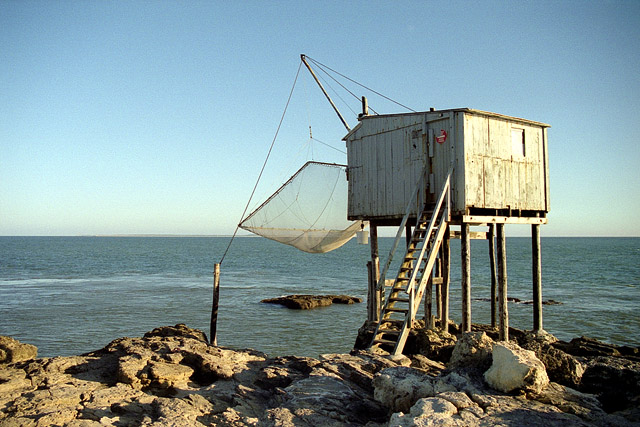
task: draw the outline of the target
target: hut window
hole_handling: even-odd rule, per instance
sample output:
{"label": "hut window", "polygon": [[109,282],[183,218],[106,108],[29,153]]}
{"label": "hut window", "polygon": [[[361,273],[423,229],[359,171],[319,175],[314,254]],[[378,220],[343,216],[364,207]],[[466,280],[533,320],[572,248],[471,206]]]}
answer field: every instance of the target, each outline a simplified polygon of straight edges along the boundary
{"label": "hut window", "polygon": [[512,154],[514,158],[520,158],[525,157],[526,153],[525,146],[525,138],[524,129],[512,129],[511,132],[512,150]]}

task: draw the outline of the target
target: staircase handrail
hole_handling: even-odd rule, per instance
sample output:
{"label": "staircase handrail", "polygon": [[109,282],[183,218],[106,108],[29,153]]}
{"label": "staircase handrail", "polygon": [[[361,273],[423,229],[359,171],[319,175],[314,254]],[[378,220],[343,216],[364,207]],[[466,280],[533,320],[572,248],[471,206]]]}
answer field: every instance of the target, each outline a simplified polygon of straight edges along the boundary
{"label": "staircase handrail", "polygon": [[[425,190],[427,165],[425,165],[414,188],[416,189],[407,205],[406,211],[399,227],[385,264],[377,284],[377,290],[379,291],[384,288],[386,275],[391,264],[409,217],[413,211],[412,206],[415,204],[419,194]],[[416,205],[416,215],[419,215],[419,209],[423,208]]]}
{"label": "staircase handrail", "polygon": [[[431,236],[434,230],[436,221],[440,216],[445,215],[448,222],[450,219],[450,181],[452,170],[450,169],[441,190],[440,195],[436,204],[424,237],[424,243],[418,257],[415,261],[415,265],[420,266],[423,259],[428,244],[427,243]],[[417,267],[413,272],[406,290],[406,294],[410,294],[414,287],[419,270]],[[444,202],[445,209],[441,212],[441,211]],[[440,225],[444,222],[441,220]]]}

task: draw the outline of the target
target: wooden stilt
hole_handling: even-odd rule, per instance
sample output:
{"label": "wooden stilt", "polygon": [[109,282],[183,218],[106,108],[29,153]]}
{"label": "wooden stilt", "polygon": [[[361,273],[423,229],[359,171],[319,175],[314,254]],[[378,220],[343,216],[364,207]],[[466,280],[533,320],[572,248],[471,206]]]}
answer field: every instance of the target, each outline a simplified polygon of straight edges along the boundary
{"label": "wooden stilt", "polygon": [[462,277],[462,332],[471,332],[471,279],[470,256],[470,246],[469,223],[461,223],[461,255]]}
{"label": "wooden stilt", "polygon": [[219,293],[220,269],[220,263],[214,264],[213,283],[213,292],[212,309],[210,323],[210,344],[217,347],[217,319],[218,315]]}
{"label": "wooden stilt", "polygon": [[495,248],[495,224],[489,224],[489,229],[487,238],[489,243],[489,256],[491,279],[491,303],[490,307],[491,313],[491,325],[494,329],[497,325],[496,308],[497,288],[496,273]]}
{"label": "wooden stilt", "polygon": [[442,309],[440,319],[440,323],[442,331],[448,332],[449,308],[449,295],[450,273],[450,233],[449,226],[447,226],[444,239],[442,243],[443,262],[442,275],[443,280],[441,293],[442,297]]}
{"label": "wooden stilt", "polygon": [[541,270],[541,249],[539,228],[539,224],[532,224],[532,265],[533,287],[533,331],[539,331],[543,329],[542,297]]}
{"label": "wooden stilt", "polygon": [[[442,283],[441,281],[435,284],[435,302],[436,312],[435,316],[440,320],[442,313]],[[442,245],[438,252],[438,257],[436,261],[435,268],[435,277],[442,279],[442,269],[443,261],[442,263],[443,256]]]}
{"label": "wooden stilt", "polygon": [[376,321],[373,309],[377,284],[373,278],[373,262],[368,260],[367,264],[368,282],[367,305],[367,321]]}
{"label": "wooden stilt", "polygon": [[498,271],[498,290],[499,312],[499,339],[502,341],[508,341],[508,317],[507,294],[507,275],[506,252],[506,241],[504,233],[504,224],[497,224],[497,243]]}
{"label": "wooden stilt", "polygon": [[425,301],[424,303],[425,307],[425,326],[429,329],[434,329],[434,320],[432,303],[433,299],[433,274],[428,279],[426,286],[425,293],[425,297],[424,295]]}
{"label": "wooden stilt", "polygon": [[379,257],[378,240],[377,225],[370,221],[370,240],[371,262],[371,282],[372,284],[371,299],[372,320],[378,321],[381,308],[381,296],[384,291],[384,288],[378,291],[377,286],[380,278]]}

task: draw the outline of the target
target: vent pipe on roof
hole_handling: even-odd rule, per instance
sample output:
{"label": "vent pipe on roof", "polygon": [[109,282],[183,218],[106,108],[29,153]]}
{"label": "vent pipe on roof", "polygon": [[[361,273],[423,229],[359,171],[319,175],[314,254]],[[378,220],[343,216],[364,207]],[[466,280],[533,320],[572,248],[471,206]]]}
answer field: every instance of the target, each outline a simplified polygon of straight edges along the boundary
{"label": "vent pipe on roof", "polygon": [[368,100],[367,99],[365,96],[362,96],[362,113],[358,115],[360,116],[358,117],[368,116],[369,114]]}

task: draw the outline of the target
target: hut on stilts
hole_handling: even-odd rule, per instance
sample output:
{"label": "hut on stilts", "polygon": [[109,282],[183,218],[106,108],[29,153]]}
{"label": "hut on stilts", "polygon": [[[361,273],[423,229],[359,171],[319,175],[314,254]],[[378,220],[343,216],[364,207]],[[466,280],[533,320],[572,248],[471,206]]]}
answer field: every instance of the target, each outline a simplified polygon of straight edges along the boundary
{"label": "hut on stilts", "polygon": [[[491,310],[491,326],[498,327],[500,340],[508,340],[507,259],[504,230],[506,224],[530,224],[532,243],[533,330],[542,330],[541,264],[539,226],[547,222],[549,199],[547,124],[488,112],[464,108],[389,115],[367,115],[365,100],[358,125],[346,134],[348,184],[348,220],[369,221],[371,258],[369,262],[368,320],[377,324],[370,347],[381,346],[398,355],[402,352],[410,329],[414,327],[418,310],[423,302],[426,327],[448,329],[450,308],[449,299],[451,259],[450,238],[461,238],[462,332],[471,331],[471,286],[470,239],[488,239],[492,275]],[[396,237],[386,261],[380,265],[378,244],[378,228],[384,226],[397,227]],[[397,272],[389,271],[398,246],[403,254]],[[471,227],[484,227],[484,231],[471,231]]]}
{"label": "hut on stilts", "polygon": [[[402,352],[410,330],[415,327],[418,310],[422,304],[427,328],[449,329],[449,297],[451,264],[450,238],[461,238],[462,332],[471,331],[471,284],[470,239],[488,239],[491,276],[491,325],[498,328],[500,340],[508,340],[506,224],[530,224],[532,243],[533,330],[542,331],[542,314],[540,226],[546,223],[549,210],[549,186],[547,136],[548,124],[489,112],[465,108],[369,116],[366,98],[362,98],[362,113],[352,130],[333,102],[308,62],[319,63],[301,54],[301,61],[308,69],[348,132],[344,139],[347,150],[347,165],[308,162],[261,206],[242,220],[238,226],[257,234],[313,253],[333,250],[348,241],[367,221],[369,225],[371,259],[368,263],[368,321],[375,323],[375,331],[368,347],[382,347],[396,355]],[[346,170],[348,224],[323,217],[329,205],[337,200],[338,184]],[[388,256],[382,265],[379,258],[378,231],[379,227],[397,227],[397,233]],[[312,212],[301,216],[298,178],[310,182],[312,203],[305,204]],[[214,277],[214,303],[212,311],[211,334],[215,338],[217,310],[217,282],[220,267],[218,263]],[[391,272],[390,268],[397,251],[401,254],[398,270]],[[323,179],[331,180],[325,195],[317,192]],[[309,171],[330,171],[330,175],[305,174]],[[312,216],[312,221],[301,223],[295,221]]]}

